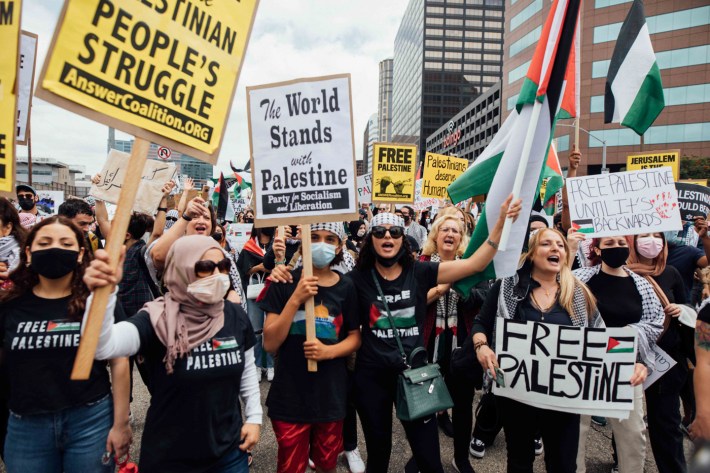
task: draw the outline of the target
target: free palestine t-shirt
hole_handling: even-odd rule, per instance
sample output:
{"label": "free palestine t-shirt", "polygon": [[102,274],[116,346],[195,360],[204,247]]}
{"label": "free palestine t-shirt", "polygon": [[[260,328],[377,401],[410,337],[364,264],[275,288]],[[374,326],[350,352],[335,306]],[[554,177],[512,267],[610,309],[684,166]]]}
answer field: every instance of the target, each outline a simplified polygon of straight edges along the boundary
{"label": "free palestine t-shirt", "polygon": [[[346,357],[318,362],[318,372],[308,372],[303,346],[305,340],[305,306],[301,305],[295,315],[287,336],[279,348],[275,374],[266,402],[269,417],[276,420],[293,423],[305,423],[328,422],[344,419],[346,411],[347,379]],[[319,341],[326,345],[334,345],[345,339],[350,331],[360,329],[356,309],[355,288],[348,278],[336,273],[340,279],[335,285],[328,287],[318,286],[318,294],[314,297],[315,307],[316,335]],[[302,272],[298,270],[293,273],[293,283],[270,283],[258,305],[267,313],[280,314],[296,288]]]}

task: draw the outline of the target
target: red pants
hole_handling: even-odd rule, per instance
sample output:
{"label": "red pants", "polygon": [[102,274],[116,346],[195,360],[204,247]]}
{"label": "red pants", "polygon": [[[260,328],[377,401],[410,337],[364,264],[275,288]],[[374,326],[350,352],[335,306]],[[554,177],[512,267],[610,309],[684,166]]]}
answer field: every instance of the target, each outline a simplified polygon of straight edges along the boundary
{"label": "red pants", "polygon": [[278,456],[277,473],[302,473],[306,471],[309,457],[317,467],[326,470],[336,469],[338,455],[343,449],[342,429],[344,424],[342,420],[332,422],[305,424],[296,424],[271,419],[272,425],[278,445]]}

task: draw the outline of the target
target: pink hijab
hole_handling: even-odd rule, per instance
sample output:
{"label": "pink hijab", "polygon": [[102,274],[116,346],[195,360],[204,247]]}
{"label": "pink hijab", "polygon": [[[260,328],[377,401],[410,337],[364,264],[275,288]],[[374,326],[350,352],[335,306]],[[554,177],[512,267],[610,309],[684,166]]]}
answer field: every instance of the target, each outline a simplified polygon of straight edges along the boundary
{"label": "pink hijab", "polygon": [[180,237],[172,246],[168,252],[163,279],[168,291],[165,296],[145,304],[144,309],[148,311],[152,325],[158,338],[165,346],[167,350],[164,360],[168,374],[172,373],[175,360],[186,355],[192,349],[214,336],[224,325],[224,301],[209,306],[199,301],[187,292],[188,285],[197,280],[194,269],[195,264],[204,258],[205,252],[212,248],[221,250],[220,246],[213,238],[200,235]]}

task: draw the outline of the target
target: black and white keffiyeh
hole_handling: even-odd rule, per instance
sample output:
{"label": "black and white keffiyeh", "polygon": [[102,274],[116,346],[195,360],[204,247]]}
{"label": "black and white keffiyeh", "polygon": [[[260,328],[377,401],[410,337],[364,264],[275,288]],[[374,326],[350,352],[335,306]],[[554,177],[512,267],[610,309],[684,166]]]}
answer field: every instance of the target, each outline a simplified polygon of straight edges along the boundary
{"label": "black and white keffiyeh", "polygon": [[[643,277],[624,267],[624,269],[632,278],[639,293],[642,299],[642,315],[641,319],[638,323],[630,324],[632,327],[636,328],[638,336],[638,344],[640,357],[651,373],[655,368],[655,357],[653,350],[657,340],[660,336],[663,329],[663,323],[665,319],[665,315],[661,304],[651,284]],[[586,283],[601,270],[601,265],[597,265],[592,267],[578,269],[572,272],[577,278]]]}
{"label": "black and white keffiyeh", "polygon": [[319,223],[311,224],[310,231],[328,231],[334,234],[340,238],[341,242],[345,241],[346,237],[343,225],[341,222],[325,222]]}
{"label": "black and white keffiyeh", "polygon": [[20,247],[14,236],[8,235],[0,238],[0,261],[7,261],[8,271],[13,271],[19,263],[20,259]]}
{"label": "black and white keffiyeh", "polygon": [[370,225],[368,229],[368,234],[374,226],[387,225],[387,224],[391,225],[404,227],[404,220],[400,217],[394,214],[386,212],[381,212],[374,216]]}
{"label": "black and white keffiyeh", "polygon": [[[448,294],[443,295],[436,300],[435,338],[435,342],[433,356],[433,362],[438,362],[440,336],[448,327],[452,333],[452,343],[451,347],[452,351],[458,347],[457,335],[458,323],[458,316],[457,311],[458,307],[459,295],[455,290],[449,289]],[[430,257],[430,262],[441,262],[440,255],[435,252]],[[461,259],[457,254],[456,259]]]}

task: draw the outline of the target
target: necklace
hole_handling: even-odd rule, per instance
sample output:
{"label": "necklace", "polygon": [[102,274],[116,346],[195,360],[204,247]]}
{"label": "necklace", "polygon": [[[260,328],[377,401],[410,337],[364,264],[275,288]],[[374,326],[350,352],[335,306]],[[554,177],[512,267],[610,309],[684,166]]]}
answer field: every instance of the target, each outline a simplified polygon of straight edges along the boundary
{"label": "necklace", "polygon": [[[540,311],[542,320],[544,321],[544,315],[550,311],[554,306],[558,298],[560,289],[558,285],[557,290],[551,303],[545,309],[538,301],[535,296],[534,290],[530,292],[532,300],[534,304]],[[548,300],[550,296],[549,291],[544,289],[545,290],[545,294]]]}

